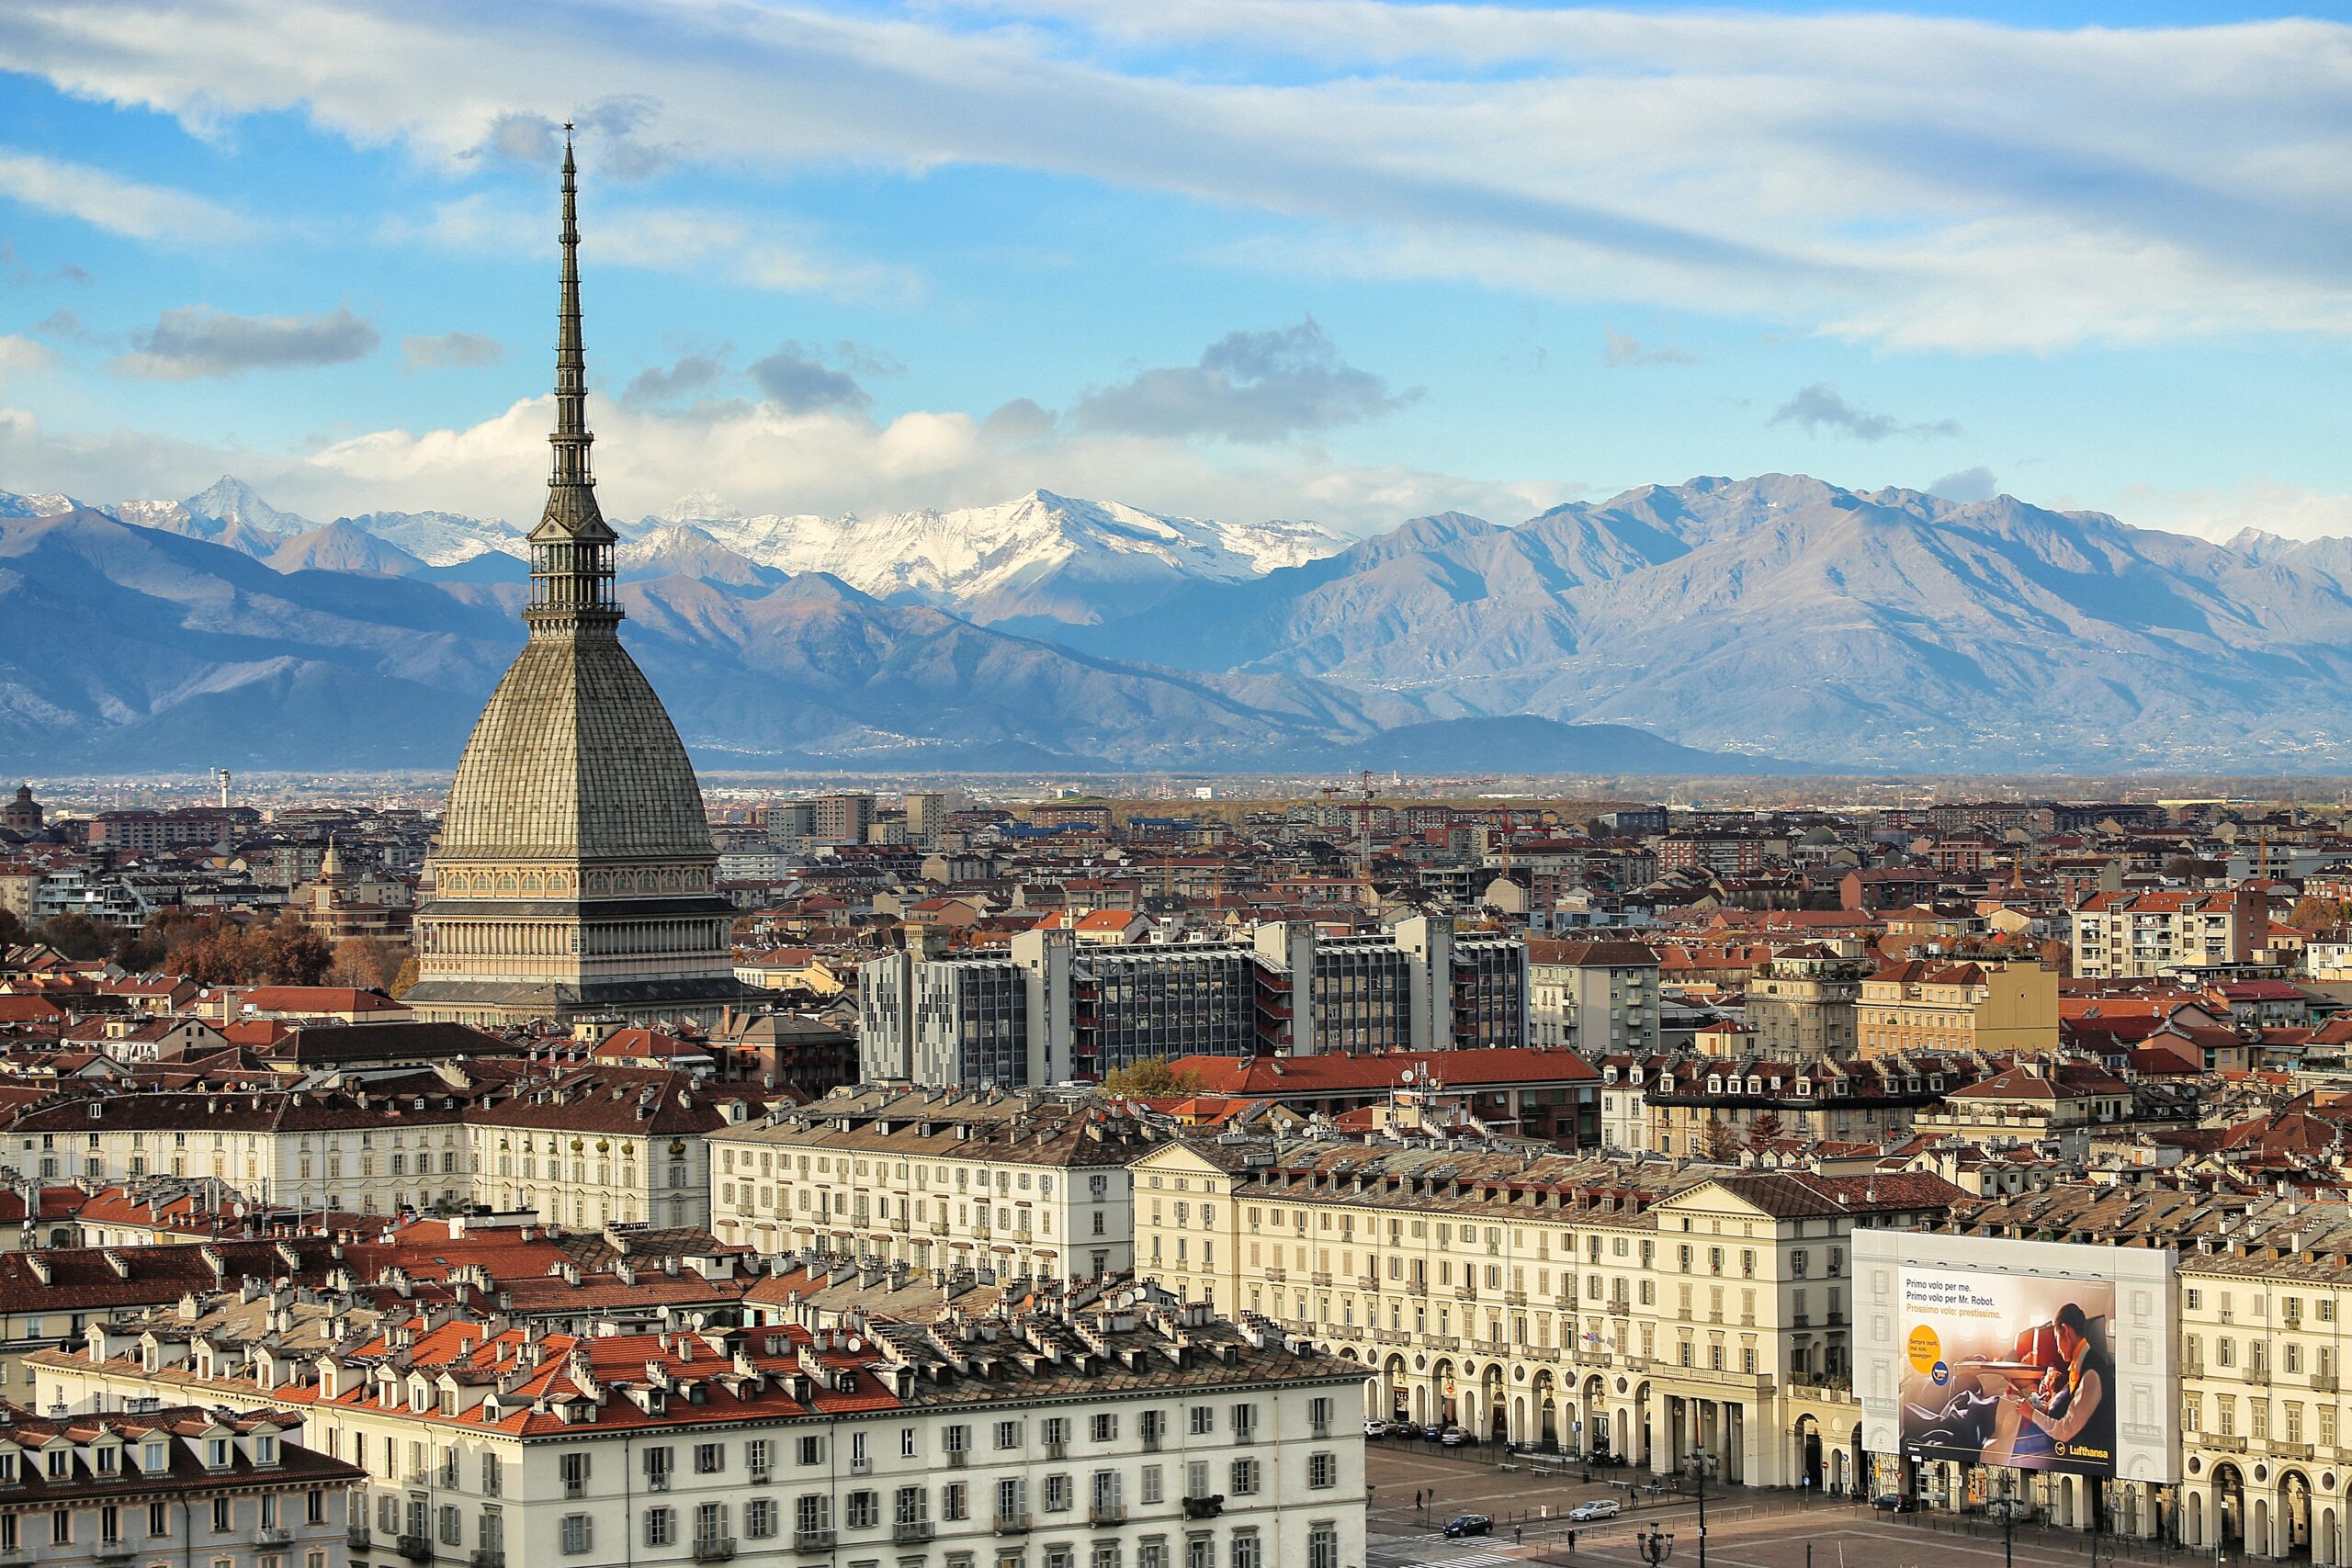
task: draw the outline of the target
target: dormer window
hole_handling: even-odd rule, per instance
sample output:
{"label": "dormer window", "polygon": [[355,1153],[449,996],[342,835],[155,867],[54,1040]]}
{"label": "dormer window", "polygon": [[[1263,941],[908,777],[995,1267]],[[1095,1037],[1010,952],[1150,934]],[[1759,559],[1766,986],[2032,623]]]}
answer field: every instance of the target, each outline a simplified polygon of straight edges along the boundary
{"label": "dormer window", "polygon": [[70,1477],[72,1463],[72,1450],[69,1446],[50,1450],[47,1455],[47,1475],[51,1479],[63,1479]]}
{"label": "dormer window", "polygon": [[265,1433],[255,1435],[253,1443],[253,1461],[257,1465],[275,1465],[277,1461],[277,1438],[273,1435]]}
{"label": "dormer window", "polygon": [[15,1484],[18,1479],[17,1451],[12,1449],[0,1452],[0,1484]]}
{"label": "dormer window", "polygon": [[168,1468],[168,1448],[166,1442],[158,1440],[146,1442],[141,1461],[141,1470],[151,1474],[162,1472]]}
{"label": "dormer window", "polygon": [[206,1463],[209,1469],[222,1470],[229,1467],[231,1461],[231,1445],[229,1439],[222,1438],[212,1438],[206,1440]]}
{"label": "dormer window", "polygon": [[110,1444],[97,1447],[94,1451],[96,1471],[101,1476],[118,1473],[119,1450],[117,1446]]}

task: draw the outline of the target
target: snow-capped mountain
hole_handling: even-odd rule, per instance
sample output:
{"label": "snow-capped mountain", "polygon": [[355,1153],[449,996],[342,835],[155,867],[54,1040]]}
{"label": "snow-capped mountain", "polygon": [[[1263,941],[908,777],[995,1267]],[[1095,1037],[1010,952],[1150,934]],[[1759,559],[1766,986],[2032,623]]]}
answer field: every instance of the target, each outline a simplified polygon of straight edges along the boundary
{"label": "snow-capped mountain", "polygon": [[738,515],[709,495],[692,495],[641,524],[639,529],[690,525],[744,558],[787,572],[823,571],[877,599],[938,604],[984,624],[1088,624],[1148,608],[1192,582],[1238,582],[1335,553],[1349,542],[1315,524],[1281,521],[1251,524],[1167,516],[1116,503],[1084,501],[1039,491],[990,507],[903,512],[872,516]]}
{"label": "snow-capped mountain", "polygon": [[22,494],[0,491],[0,517],[29,518],[61,515],[85,506],[83,502],[62,493]]}
{"label": "snow-capped mountain", "polygon": [[206,490],[183,502],[187,513],[259,533],[276,535],[283,538],[307,532],[316,525],[308,519],[272,507],[243,481],[226,474]]}
{"label": "snow-capped mountain", "polygon": [[383,511],[341,519],[434,567],[450,567],[495,551],[527,560],[528,549],[523,531],[502,520],[476,518],[440,511],[405,512]]}

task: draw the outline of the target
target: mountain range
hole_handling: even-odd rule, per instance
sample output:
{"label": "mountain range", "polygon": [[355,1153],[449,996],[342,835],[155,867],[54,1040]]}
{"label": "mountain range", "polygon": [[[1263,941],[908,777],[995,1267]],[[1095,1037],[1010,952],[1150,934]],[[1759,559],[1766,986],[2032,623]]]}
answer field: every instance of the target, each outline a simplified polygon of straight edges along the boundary
{"label": "mountain range", "polygon": [[[1972,503],[1770,475],[1645,487],[1507,525],[1445,513],[1352,542],[1309,523],[1213,523],[1036,491],[1001,506],[838,518],[742,515],[702,494],[618,528],[627,637],[705,764],[929,767],[1391,768],[1448,773],[1698,773],[1812,767],[1858,771],[2323,771],[2352,761],[2340,695],[2352,669],[2352,541],[2249,534],[2218,544],[2003,498]],[[313,525],[226,479],[187,501],[85,505],[65,496],[0,496],[0,748],[51,766],[446,766],[515,645],[526,570],[519,528],[446,513],[379,511]]]}

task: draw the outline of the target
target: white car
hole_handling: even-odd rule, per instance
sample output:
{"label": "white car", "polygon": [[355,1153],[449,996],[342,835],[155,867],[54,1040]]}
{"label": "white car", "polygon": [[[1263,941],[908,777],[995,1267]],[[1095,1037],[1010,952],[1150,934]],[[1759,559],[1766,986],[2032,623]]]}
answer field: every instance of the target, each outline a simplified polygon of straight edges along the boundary
{"label": "white car", "polygon": [[1381,1438],[1386,1435],[1388,1428],[1386,1421],[1377,1418],[1368,1418],[1363,1423],[1363,1435],[1368,1438]]}
{"label": "white car", "polygon": [[1622,1513],[1622,1503],[1613,1499],[1599,1499],[1580,1505],[1569,1511],[1566,1517],[1572,1523],[1583,1523],[1616,1517]]}

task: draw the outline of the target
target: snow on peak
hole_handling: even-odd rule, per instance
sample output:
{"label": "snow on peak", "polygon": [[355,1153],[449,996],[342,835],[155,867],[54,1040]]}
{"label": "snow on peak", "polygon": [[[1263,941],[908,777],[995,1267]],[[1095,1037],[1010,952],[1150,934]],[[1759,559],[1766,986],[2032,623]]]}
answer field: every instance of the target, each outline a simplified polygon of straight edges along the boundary
{"label": "snow on peak", "polygon": [[309,520],[270,506],[243,481],[225,474],[214,484],[184,502],[187,513],[257,531],[288,536],[310,530],[313,525]]}
{"label": "snow on peak", "polygon": [[698,488],[683,496],[667,507],[645,518],[646,525],[679,525],[741,521],[743,514],[712,491]]}
{"label": "snow on peak", "polygon": [[1348,542],[1314,524],[1237,524],[1164,515],[1121,504],[1065,497],[1041,489],[993,506],[835,517],[772,515],[696,519],[707,533],[748,558],[788,572],[826,571],[866,594],[945,605],[984,621],[1035,616],[1082,622],[1157,602],[1190,580],[1238,581],[1335,552]]}

